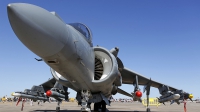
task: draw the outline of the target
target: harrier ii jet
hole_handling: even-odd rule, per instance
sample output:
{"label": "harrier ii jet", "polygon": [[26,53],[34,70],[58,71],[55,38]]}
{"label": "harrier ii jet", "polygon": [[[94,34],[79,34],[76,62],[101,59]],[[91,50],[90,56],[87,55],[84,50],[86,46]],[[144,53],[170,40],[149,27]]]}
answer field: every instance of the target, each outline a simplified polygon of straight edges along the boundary
{"label": "harrier ii jet", "polygon": [[[190,94],[183,91],[152,80],[134,72],[132,70],[125,68],[122,61],[118,56],[119,48],[116,47],[110,50],[99,46],[93,47],[91,30],[85,24],[79,23],[72,23],[66,24],[62,18],[58,16],[55,12],[50,12],[40,7],[31,4],[21,3],[12,3],[7,6],[8,17],[12,28],[14,32],[20,41],[31,51],[41,58],[51,69],[51,73],[55,79],[58,83],[64,86],[72,89],[77,92],[77,100],[81,105],[81,111],[83,112],[87,111],[87,112],[91,111],[90,103],[94,103],[94,111],[106,112],[106,105],[110,105],[110,101],[111,96],[119,93],[131,97],[136,101],[141,101],[142,93],[139,88],[139,85],[144,85],[144,93],[146,90],[147,100],[147,104],[149,99],[150,87],[158,88],[160,94],[159,101],[161,103],[171,101],[179,103],[179,99],[190,98]],[[123,84],[129,84],[134,85],[134,89],[131,94],[126,92],[119,87]],[[149,106],[147,106],[147,112],[151,111],[150,110]]]}

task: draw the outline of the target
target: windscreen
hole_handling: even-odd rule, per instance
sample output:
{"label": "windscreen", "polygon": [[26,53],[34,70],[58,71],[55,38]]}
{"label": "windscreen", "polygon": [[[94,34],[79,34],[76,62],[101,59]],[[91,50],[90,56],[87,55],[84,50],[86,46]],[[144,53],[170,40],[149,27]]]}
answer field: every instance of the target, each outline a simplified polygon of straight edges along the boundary
{"label": "windscreen", "polygon": [[83,34],[90,45],[92,46],[92,34],[89,28],[85,25],[81,23],[71,23],[68,25],[71,25],[73,27],[82,34]]}

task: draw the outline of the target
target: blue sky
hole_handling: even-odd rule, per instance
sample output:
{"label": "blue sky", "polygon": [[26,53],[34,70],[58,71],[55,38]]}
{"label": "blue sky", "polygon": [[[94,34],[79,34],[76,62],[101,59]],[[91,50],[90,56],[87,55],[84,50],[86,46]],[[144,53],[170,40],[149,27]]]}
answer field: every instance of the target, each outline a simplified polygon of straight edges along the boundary
{"label": "blue sky", "polygon": [[[87,25],[92,30],[93,36],[93,42],[94,46],[98,45],[110,49],[116,46],[120,48],[118,56],[123,62],[124,66],[138,73],[154,80],[183,90],[187,92],[193,93],[195,99],[196,98],[200,97],[200,90],[199,88],[200,82],[200,13],[199,0],[194,1],[192,0],[188,1],[184,0],[156,0],[152,1],[120,0],[116,1],[116,0],[91,1],[87,0],[83,1],[78,0],[46,1],[37,1],[21,0],[19,1],[37,5],[46,9],[49,11],[56,11],[63,20],[67,23],[81,22]],[[0,97],[6,95],[10,96],[11,93],[15,91],[22,91],[27,88],[31,88],[34,85],[38,85],[51,78],[50,68],[43,62],[38,62],[33,58],[39,58],[26,48],[18,39],[12,30],[8,20],[6,7],[8,3],[19,2],[16,0],[7,0],[5,1],[1,1],[0,6],[0,12],[1,16],[0,23],[0,73]],[[129,92],[133,91],[133,85],[125,85],[120,87]],[[157,89],[152,88],[150,97],[158,97],[159,93]],[[70,97],[75,97],[75,92],[71,90]],[[118,94],[114,98],[126,97]],[[140,88],[143,89],[142,85]]]}

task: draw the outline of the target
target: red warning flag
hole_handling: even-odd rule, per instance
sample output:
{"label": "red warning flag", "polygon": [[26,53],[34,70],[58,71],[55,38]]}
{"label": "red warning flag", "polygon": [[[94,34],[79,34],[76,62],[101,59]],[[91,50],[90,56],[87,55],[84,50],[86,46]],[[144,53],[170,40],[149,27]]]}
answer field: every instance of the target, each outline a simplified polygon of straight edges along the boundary
{"label": "red warning flag", "polygon": [[17,106],[22,99],[21,97],[19,98],[18,99],[16,106]]}
{"label": "red warning flag", "polygon": [[184,112],[187,112],[186,105],[186,100],[184,100]]}

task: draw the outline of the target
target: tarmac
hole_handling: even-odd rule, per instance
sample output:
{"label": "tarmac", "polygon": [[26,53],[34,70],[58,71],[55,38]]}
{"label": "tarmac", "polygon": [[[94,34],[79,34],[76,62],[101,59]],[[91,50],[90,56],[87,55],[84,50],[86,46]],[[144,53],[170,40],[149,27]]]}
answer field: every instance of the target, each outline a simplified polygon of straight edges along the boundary
{"label": "tarmac", "polygon": [[[111,105],[112,106],[107,106],[107,112],[146,112],[146,107],[140,103],[136,102],[130,103],[112,102]],[[51,103],[47,102],[40,105],[38,105],[36,101],[35,103],[34,101],[33,106],[30,106],[29,102],[26,102],[23,109],[23,112],[55,112],[55,110],[57,103],[53,102]],[[182,102],[180,105],[174,104],[170,105],[169,103],[166,103],[166,105],[161,104],[160,106],[150,106],[151,110],[151,112],[184,112],[184,105]],[[4,103],[0,102],[0,112],[21,112],[22,103],[20,102],[18,106],[16,106],[16,102],[11,103],[11,102]],[[59,112],[80,112],[80,108],[82,107],[75,102],[63,102],[61,105],[61,111]],[[187,112],[200,112],[200,103],[190,102],[189,101],[186,105],[187,109]],[[93,110],[93,105],[91,105],[91,106]]]}

